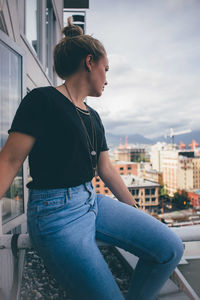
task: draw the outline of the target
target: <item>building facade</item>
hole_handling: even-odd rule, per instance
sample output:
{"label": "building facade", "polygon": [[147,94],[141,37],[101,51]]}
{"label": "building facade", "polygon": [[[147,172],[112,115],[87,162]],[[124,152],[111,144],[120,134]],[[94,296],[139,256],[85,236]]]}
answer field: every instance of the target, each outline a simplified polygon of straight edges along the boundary
{"label": "building facade", "polygon": [[143,210],[148,210],[146,211],[154,212],[157,210],[159,203],[159,195],[160,185],[157,183],[152,182],[136,176],[132,175],[122,175],[122,180],[123,178],[124,182],[133,196],[135,200],[140,206]]}
{"label": "building facade", "polygon": [[[134,163],[128,162],[121,161],[117,162],[113,162],[113,166],[117,169],[120,175],[138,175],[139,165],[138,163]],[[112,194],[108,187],[106,186],[99,176],[97,176],[93,178],[92,183],[94,187],[96,193],[99,194],[111,195]]]}

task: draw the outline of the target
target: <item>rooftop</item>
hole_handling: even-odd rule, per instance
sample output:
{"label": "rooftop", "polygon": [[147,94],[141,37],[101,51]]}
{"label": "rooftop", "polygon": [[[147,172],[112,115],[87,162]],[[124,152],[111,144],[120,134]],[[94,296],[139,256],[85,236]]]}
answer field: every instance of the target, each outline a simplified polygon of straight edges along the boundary
{"label": "rooftop", "polygon": [[131,174],[129,175],[121,175],[122,178],[127,187],[153,187],[151,188],[155,187],[159,187],[160,186],[159,184],[142,178],[135,176]]}

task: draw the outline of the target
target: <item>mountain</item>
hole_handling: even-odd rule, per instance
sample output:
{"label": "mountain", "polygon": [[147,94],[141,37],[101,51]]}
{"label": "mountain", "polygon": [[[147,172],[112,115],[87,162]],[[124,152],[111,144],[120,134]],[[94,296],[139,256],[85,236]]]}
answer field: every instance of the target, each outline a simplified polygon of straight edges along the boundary
{"label": "mountain", "polygon": [[[151,139],[149,139],[140,134],[131,134],[133,135],[128,135],[128,143],[131,144],[154,144],[158,142],[164,142],[168,143],[172,142],[170,138],[166,138],[163,136],[159,136],[155,138]],[[196,140],[200,147],[200,130],[196,130],[189,133],[176,136],[175,136],[174,140],[177,145],[181,142],[185,143],[187,145],[192,143],[192,140]],[[115,147],[119,146],[120,142],[120,138],[122,144],[125,144],[125,135],[115,135],[111,133],[107,133],[106,136],[108,145],[111,147]]]}
{"label": "mountain", "polygon": [[[106,136],[107,142],[110,147],[116,147],[120,145],[120,138],[122,144],[125,144],[125,136],[123,135],[115,135],[111,133],[107,133]],[[149,139],[139,134],[131,134],[133,135],[128,135],[128,143],[131,144],[153,144],[152,140]]]}
{"label": "mountain", "polygon": [[[198,142],[200,145],[200,130],[195,130],[190,133],[188,133],[180,135],[174,137],[174,141],[177,145],[178,144],[181,142],[185,143],[187,145],[192,143],[192,140],[194,140]],[[157,137],[151,140],[153,141],[151,142],[155,143],[159,141],[162,142],[167,142],[167,143],[171,142],[171,139],[169,138],[166,139],[164,136],[159,136],[161,137]]]}

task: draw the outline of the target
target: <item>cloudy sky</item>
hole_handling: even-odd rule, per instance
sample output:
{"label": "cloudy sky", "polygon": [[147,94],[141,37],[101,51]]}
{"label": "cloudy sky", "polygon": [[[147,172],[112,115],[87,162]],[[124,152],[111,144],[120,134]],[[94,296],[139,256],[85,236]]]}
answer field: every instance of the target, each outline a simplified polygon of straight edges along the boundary
{"label": "cloudy sky", "polygon": [[102,41],[108,54],[110,69],[107,76],[108,84],[101,98],[89,98],[88,104],[97,109],[102,118],[106,131],[114,134],[127,135],[138,133],[150,138],[166,134],[170,127],[177,131],[189,128],[193,130],[200,129],[199,115],[200,105],[200,0],[194,0],[96,0],[90,0],[90,8],[87,12],[87,32]]}

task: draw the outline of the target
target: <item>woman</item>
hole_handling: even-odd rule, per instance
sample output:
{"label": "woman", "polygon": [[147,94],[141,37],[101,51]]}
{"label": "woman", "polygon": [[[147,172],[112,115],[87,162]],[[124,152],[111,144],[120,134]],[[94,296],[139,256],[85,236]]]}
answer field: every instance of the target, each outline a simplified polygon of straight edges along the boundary
{"label": "woman", "polygon": [[[27,213],[29,233],[33,245],[43,259],[47,267],[62,286],[68,290],[71,299],[82,300],[120,300],[124,299],[96,243],[97,239],[122,248],[138,256],[139,260],[133,275],[127,297],[128,300],[137,300],[154,299],[179,262],[183,253],[183,245],[179,238],[166,226],[154,218],[134,207],[135,201],[110,161],[103,127],[98,113],[83,101],[88,96],[99,97],[107,84],[106,73],[109,67],[106,52],[102,44],[91,36],[83,35],[81,29],[69,22],[68,26],[63,29],[65,36],[56,46],[54,50],[54,63],[56,72],[65,81],[62,85],[55,87],[43,87],[34,89],[22,101],[17,111],[9,132],[9,137],[0,154],[0,198],[5,193],[23,162],[28,154],[32,181],[28,183],[29,197]],[[114,200],[103,195],[95,194],[91,181],[97,168],[99,175],[119,201]]]}

